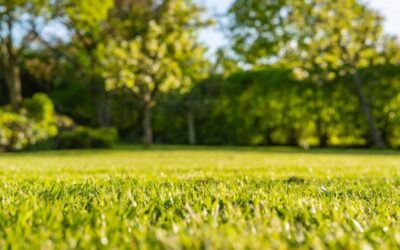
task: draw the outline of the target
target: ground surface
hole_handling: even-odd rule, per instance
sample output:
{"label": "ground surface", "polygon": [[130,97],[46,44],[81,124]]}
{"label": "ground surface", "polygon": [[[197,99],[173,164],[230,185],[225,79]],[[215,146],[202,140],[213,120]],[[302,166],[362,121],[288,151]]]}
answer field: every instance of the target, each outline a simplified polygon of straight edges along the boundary
{"label": "ground surface", "polygon": [[268,249],[307,248],[322,249],[326,248],[345,249],[400,249],[400,154],[388,151],[340,151],[322,150],[305,152],[293,149],[233,148],[193,148],[163,147],[145,151],[137,147],[120,147],[110,151],[77,151],[13,154],[0,154],[0,248],[33,249],[136,249]]}

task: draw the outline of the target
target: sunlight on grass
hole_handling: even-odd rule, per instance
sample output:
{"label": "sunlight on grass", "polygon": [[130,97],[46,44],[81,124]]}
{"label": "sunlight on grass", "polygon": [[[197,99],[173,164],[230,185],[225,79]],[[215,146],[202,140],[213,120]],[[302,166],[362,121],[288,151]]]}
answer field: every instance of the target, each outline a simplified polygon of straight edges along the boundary
{"label": "sunlight on grass", "polygon": [[120,248],[202,249],[207,248],[221,249],[310,248],[335,248],[358,249],[373,247],[392,249],[400,247],[400,208],[399,172],[400,154],[388,151],[337,151],[329,150],[305,151],[281,148],[216,148],[160,147],[145,151],[138,147],[121,147],[108,151],[70,151],[39,153],[0,154],[1,181],[0,188],[0,247],[39,248]]}

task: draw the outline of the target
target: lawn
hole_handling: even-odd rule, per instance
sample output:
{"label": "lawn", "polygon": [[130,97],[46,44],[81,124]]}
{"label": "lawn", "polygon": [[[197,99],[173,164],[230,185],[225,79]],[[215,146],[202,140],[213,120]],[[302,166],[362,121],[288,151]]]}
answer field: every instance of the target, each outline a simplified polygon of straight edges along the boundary
{"label": "lawn", "polygon": [[400,153],[392,151],[342,150],[317,150],[305,151],[287,148],[251,148],[155,147],[150,150],[129,146],[121,146],[112,150],[45,152],[0,154],[0,248],[31,249],[259,249],[311,248],[316,249],[332,248],[339,249],[400,249]]}

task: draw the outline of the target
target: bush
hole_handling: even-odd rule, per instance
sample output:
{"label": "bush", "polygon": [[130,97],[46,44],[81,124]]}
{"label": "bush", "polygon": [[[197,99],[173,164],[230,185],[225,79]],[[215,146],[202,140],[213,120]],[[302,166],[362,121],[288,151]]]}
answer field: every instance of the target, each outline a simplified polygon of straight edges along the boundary
{"label": "bush", "polygon": [[28,120],[28,118],[19,114],[10,112],[4,110],[0,110],[0,150],[5,151],[18,150],[23,148],[30,144],[30,138],[33,138],[33,123]]}
{"label": "bush", "polygon": [[116,129],[111,128],[109,129],[93,129],[81,126],[69,131],[64,131],[59,134],[57,141],[57,147],[60,149],[76,149],[99,148],[111,148],[118,138]]}
{"label": "bush", "polygon": [[8,107],[0,108],[0,150],[5,151],[21,150],[38,143],[39,142],[44,141],[57,135],[58,131],[55,116],[54,107],[50,99],[44,94],[36,94],[30,99],[24,100],[19,111],[17,112],[12,112]]}

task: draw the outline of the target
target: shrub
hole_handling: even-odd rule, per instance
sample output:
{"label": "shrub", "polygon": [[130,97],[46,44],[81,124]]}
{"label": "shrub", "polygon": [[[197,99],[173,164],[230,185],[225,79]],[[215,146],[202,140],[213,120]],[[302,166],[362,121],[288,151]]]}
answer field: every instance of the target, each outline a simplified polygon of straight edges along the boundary
{"label": "shrub", "polygon": [[25,99],[21,105],[19,112],[12,112],[8,107],[0,108],[0,150],[5,151],[21,150],[53,137],[57,135],[58,131],[55,121],[55,116],[54,107],[50,99],[44,94],[36,94],[30,99]]}
{"label": "shrub", "polygon": [[72,130],[66,131],[62,131],[59,135],[57,141],[57,145],[59,149],[76,149],[99,148],[111,148],[112,146],[118,138],[116,129],[111,128],[107,129],[95,129],[79,126]]}
{"label": "shrub", "polygon": [[30,144],[29,138],[33,138],[33,123],[28,120],[28,118],[19,114],[10,112],[4,110],[0,110],[0,149],[3,151],[17,150],[25,147]]}
{"label": "shrub", "polygon": [[70,130],[75,127],[75,123],[74,122],[70,117],[63,115],[56,114],[55,121],[56,125],[60,132],[61,131],[66,130]]}
{"label": "shrub", "polygon": [[55,113],[54,110],[54,106],[51,100],[50,100],[46,94],[40,93],[36,93],[32,98],[28,99],[24,99],[24,100],[21,105],[21,111],[26,113],[27,117],[28,117],[36,121],[39,121],[45,123],[53,123],[54,121],[54,117]]}

